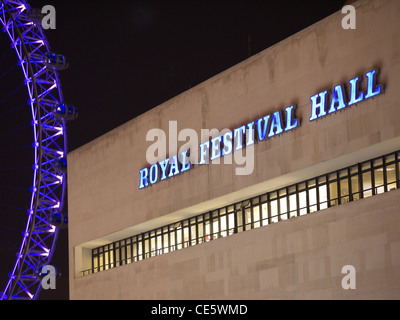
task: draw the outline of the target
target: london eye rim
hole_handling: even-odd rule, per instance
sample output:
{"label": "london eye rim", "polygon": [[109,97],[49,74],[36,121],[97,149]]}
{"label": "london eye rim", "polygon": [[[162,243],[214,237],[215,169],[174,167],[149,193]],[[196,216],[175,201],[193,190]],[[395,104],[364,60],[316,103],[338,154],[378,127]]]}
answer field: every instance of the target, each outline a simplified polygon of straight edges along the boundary
{"label": "london eye rim", "polygon": [[17,300],[30,300],[37,299],[42,288],[40,271],[41,267],[50,263],[53,256],[58,235],[63,223],[56,225],[52,219],[55,213],[63,212],[66,187],[66,173],[60,166],[60,160],[65,159],[67,149],[66,120],[58,118],[54,112],[54,107],[64,102],[59,77],[57,71],[45,63],[45,57],[51,53],[50,46],[45,36],[41,25],[33,21],[31,17],[32,11],[27,1],[0,0],[0,21],[3,27],[3,32],[7,33],[11,41],[11,46],[15,49],[23,74],[29,97],[28,105],[30,105],[32,116],[34,157],[33,167],[33,181],[31,191],[31,199],[27,215],[27,221],[20,249],[17,255],[15,264],[4,291],[0,293],[0,299]]}

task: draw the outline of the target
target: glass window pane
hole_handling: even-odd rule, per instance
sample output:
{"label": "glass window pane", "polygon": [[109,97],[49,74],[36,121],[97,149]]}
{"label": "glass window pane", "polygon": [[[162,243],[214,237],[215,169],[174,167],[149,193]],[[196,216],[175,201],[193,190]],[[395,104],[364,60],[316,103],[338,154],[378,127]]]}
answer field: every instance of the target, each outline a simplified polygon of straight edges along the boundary
{"label": "glass window pane", "polygon": [[200,243],[204,242],[204,225],[203,221],[199,221],[198,219],[198,226],[197,230],[198,234],[198,243]]}
{"label": "glass window pane", "polygon": [[396,189],[396,175],[395,164],[391,164],[386,167],[386,171],[387,183],[388,184],[387,189],[389,191],[395,189]]}
{"label": "glass window pane", "polygon": [[120,266],[120,252],[119,248],[115,250],[115,264],[117,267]]}
{"label": "glass window pane", "polygon": [[307,181],[308,187],[309,189],[316,186],[316,179],[312,179]]}
{"label": "glass window pane", "polygon": [[400,177],[400,162],[397,163],[397,167],[396,171],[398,175],[396,176],[399,177]]}
{"label": "glass window pane", "polygon": [[350,174],[357,174],[358,172],[358,165],[357,165],[350,167]]}
{"label": "glass window pane", "polygon": [[363,186],[363,194],[364,198],[371,196],[372,196],[372,187],[371,176],[371,172],[367,172],[362,174]]}
{"label": "glass window pane", "polygon": [[164,233],[163,236],[163,243],[164,241],[163,247],[163,251],[164,253],[168,253],[169,251],[169,235],[168,233]]}
{"label": "glass window pane", "polygon": [[136,242],[133,242],[132,246],[133,261],[138,261],[138,257],[137,244]]}
{"label": "glass window pane", "polygon": [[100,253],[99,256],[99,271],[103,271],[104,265],[104,260],[103,253]]}
{"label": "glass window pane", "polygon": [[254,228],[256,228],[260,227],[260,210],[259,205],[255,205],[257,206],[253,207],[253,216],[254,224]]}
{"label": "glass window pane", "polygon": [[349,201],[349,192],[348,179],[341,179],[340,182],[340,188],[341,200],[341,204],[348,203]]}
{"label": "glass window pane", "polygon": [[237,232],[242,232],[243,230],[243,217],[242,210],[240,210],[236,212],[237,229]]}
{"label": "glass window pane", "polygon": [[275,223],[278,222],[278,204],[277,200],[273,200],[272,202],[271,200],[271,206],[270,204],[271,212],[271,223]]}
{"label": "glass window pane", "polygon": [[244,210],[245,214],[245,230],[248,230],[252,228],[251,222],[252,224],[251,217],[251,208],[247,208]]}
{"label": "glass window pane", "polygon": [[368,161],[366,162],[361,164],[361,169],[362,171],[369,170],[370,170],[371,166],[371,165],[370,161]]}
{"label": "glass window pane", "polygon": [[219,237],[219,220],[218,218],[214,218],[213,221],[213,226],[212,226],[213,228],[212,233],[213,231],[212,239],[218,239]]}
{"label": "glass window pane", "polygon": [[110,258],[110,266],[111,268],[115,267],[114,260],[114,250],[112,249],[110,249],[109,260]]}
{"label": "glass window pane", "polygon": [[128,264],[131,263],[131,244],[128,244],[127,247],[127,262]]}
{"label": "glass window pane", "polygon": [[[149,253],[150,247],[149,239],[145,239],[144,242],[144,248],[145,252],[144,253],[144,257],[147,258],[149,257]],[[119,259],[118,257],[117,262]]]}
{"label": "glass window pane", "polygon": [[306,191],[301,191],[303,192],[300,192],[298,196],[299,196],[299,204],[300,208],[299,213],[301,215],[307,214],[307,196]]}
{"label": "glass window pane", "polygon": [[297,215],[297,199],[296,201],[297,195],[295,194],[293,194],[289,196],[289,200],[290,214],[289,213],[290,218],[298,216]]}
{"label": "glass window pane", "polygon": [[321,185],[320,185],[318,189],[319,195],[319,206],[320,210],[326,209],[328,206],[328,202],[327,204],[328,199],[327,194],[327,185],[325,184]]}
{"label": "glass window pane", "polygon": [[308,190],[309,202],[310,208],[310,212],[316,212],[317,210],[317,195],[316,188],[312,188]]}
{"label": "glass window pane", "polygon": [[340,170],[339,173],[339,178],[344,178],[342,177],[348,176],[348,169],[342,169],[344,170]]}
{"label": "glass window pane", "polygon": [[262,213],[262,217],[261,215],[262,221],[262,225],[265,226],[263,225],[268,225],[269,222],[268,217],[268,205],[269,204],[265,203],[261,205]]}
{"label": "glass window pane", "polygon": [[235,233],[235,218],[234,213],[230,213],[229,215],[228,213],[228,231],[229,235],[231,235]]}
{"label": "glass window pane", "polygon": [[149,256],[150,257],[155,256],[156,254],[155,239],[155,237],[152,237],[150,240]]}
{"label": "glass window pane", "polygon": [[97,255],[93,257],[93,272],[98,272],[98,257]]}
{"label": "glass window pane", "polygon": [[375,188],[375,194],[379,194],[384,192],[384,188],[383,171],[383,167],[381,167],[374,170]]}
{"label": "glass window pane", "polygon": [[210,241],[211,239],[211,230],[210,221],[208,220],[206,221],[205,222],[205,241]]}
{"label": "glass window pane", "polygon": [[108,270],[109,268],[109,253],[110,252],[106,251],[104,257],[105,270]]}
{"label": "glass window pane", "polygon": [[337,186],[337,182],[333,182],[329,184],[330,202],[330,206],[333,206],[338,205],[338,195]]}
{"label": "glass window pane", "polygon": [[157,236],[157,242],[156,244],[157,254],[162,254],[162,250],[163,246],[162,241],[162,236],[161,234]]}
{"label": "glass window pane", "polygon": [[138,254],[138,260],[142,260],[143,258],[143,243],[142,241],[144,240],[138,240],[137,246]]}
{"label": "glass window pane", "polygon": [[197,242],[197,238],[196,225],[191,225],[191,231],[190,229],[191,235],[190,233],[191,241],[191,245],[195,245]]}
{"label": "glass window pane", "polygon": [[176,242],[175,233],[176,232],[172,231],[171,230],[169,240],[170,244],[169,242],[170,251],[175,251],[177,249],[176,246]]}
{"label": "glass window pane", "polygon": [[326,184],[326,177],[325,175],[323,176],[318,177],[318,183],[319,185]]}
{"label": "glass window pane", "polygon": [[281,197],[285,195],[286,195],[286,188],[282,188],[284,189],[280,189],[278,193],[279,195],[279,197]]}
{"label": "glass window pane", "polygon": [[374,168],[378,168],[376,167],[381,166],[383,165],[383,158],[379,158],[375,160],[374,159],[373,164]]}
{"label": "glass window pane", "polygon": [[176,230],[176,248],[179,249],[177,250],[182,249],[182,228],[180,227],[179,226]]}
{"label": "glass window pane", "polygon": [[189,227],[184,227],[183,230],[183,245],[184,247],[188,247],[189,245]]}
{"label": "glass window pane", "polygon": [[358,175],[351,177],[351,184],[352,194],[353,200],[357,200],[360,199],[359,184],[359,179]]}
{"label": "glass window pane", "polygon": [[286,196],[279,199],[280,203],[280,220],[285,220],[288,218],[287,211],[288,213],[287,202],[287,198]]}
{"label": "glass window pane", "polygon": [[226,215],[222,215],[220,218],[220,227],[221,235],[222,237],[226,237],[227,235],[227,224],[226,219],[227,219]]}
{"label": "glass window pane", "polygon": [[389,154],[391,155],[387,155],[385,158],[386,165],[387,164],[389,164],[395,161],[395,155],[393,154]]}
{"label": "glass window pane", "polygon": [[121,263],[122,265],[126,264],[126,247],[124,246],[120,248],[121,252]]}

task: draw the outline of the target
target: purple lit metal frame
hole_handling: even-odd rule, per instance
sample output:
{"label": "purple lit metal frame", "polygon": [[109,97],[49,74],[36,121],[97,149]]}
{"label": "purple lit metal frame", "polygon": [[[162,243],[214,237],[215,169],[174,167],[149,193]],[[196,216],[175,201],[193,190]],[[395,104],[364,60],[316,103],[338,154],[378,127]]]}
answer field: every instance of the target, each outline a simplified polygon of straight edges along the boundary
{"label": "purple lit metal frame", "polygon": [[36,24],[29,19],[31,9],[27,1],[0,0],[0,20],[3,26],[3,31],[7,33],[16,52],[25,78],[25,82],[30,98],[28,102],[31,108],[33,132],[33,146],[35,151],[33,169],[33,181],[31,201],[28,212],[26,228],[23,233],[23,240],[17,256],[15,265],[5,289],[0,295],[0,299],[36,299],[41,291],[41,280],[39,273],[41,266],[50,264],[54,250],[60,226],[51,224],[54,212],[62,212],[66,188],[66,174],[58,167],[59,160],[66,156],[66,129],[65,120],[56,118],[52,111],[55,106],[63,102],[63,98],[59,78],[57,72],[44,63],[44,57],[51,52],[49,45],[40,24]]}

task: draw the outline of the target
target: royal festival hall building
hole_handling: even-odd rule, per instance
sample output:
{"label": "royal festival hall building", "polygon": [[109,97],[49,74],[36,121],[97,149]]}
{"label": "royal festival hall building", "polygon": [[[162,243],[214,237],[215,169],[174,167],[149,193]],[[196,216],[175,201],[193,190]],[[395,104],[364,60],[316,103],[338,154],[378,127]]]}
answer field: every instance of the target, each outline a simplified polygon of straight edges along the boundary
{"label": "royal festival hall building", "polygon": [[351,4],[356,8],[356,29],[342,29],[343,14],[339,11],[166,102],[68,154],[69,247],[70,299],[400,299],[400,2],[396,0],[361,0]]}

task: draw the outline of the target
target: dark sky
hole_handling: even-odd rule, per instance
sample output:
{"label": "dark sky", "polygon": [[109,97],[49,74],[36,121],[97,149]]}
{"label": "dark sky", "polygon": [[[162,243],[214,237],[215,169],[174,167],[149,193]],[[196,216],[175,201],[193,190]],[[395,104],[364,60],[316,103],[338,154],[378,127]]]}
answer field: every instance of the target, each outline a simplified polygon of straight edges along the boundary
{"label": "dark sky", "polygon": [[[193,1],[110,1],[94,0],[90,1],[31,0],[30,5],[37,8],[50,3],[56,10],[56,29],[45,31],[53,51],[66,55],[70,61],[69,69],[60,73],[65,102],[79,107],[79,118],[73,122],[68,123],[68,144],[71,151],[156,106],[316,22],[341,9],[345,1],[300,0],[296,1]],[[0,292],[4,289],[6,279],[15,261],[13,251],[19,249],[28,206],[29,191],[20,192],[11,181],[18,175],[30,177],[30,170],[6,171],[7,176],[1,173],[1,169],[22,158],[27,160],[16,167],[29,167],[30,156],[24,156],[18,150],[9,153],[1,152],[0,187],[8,184],[7,194],[2,191],[0,202],[2,221],[0,229]],[[58,281],[56,290],[42,291],[41,299],[68,299],[68,260],[67,231],[62,229],[53,263],[60,267],[62,275]],[[10,135],[19,147],[32,144],[29,131],[19,138],[9,133],[26,123],[29,130],[29,113],[13,115],[19,120],[11,121],[0,118],[0,151],[15,147],[10,142]],[[6,81],[7,85],[0,82],[0,114],[9,108],[13,108],[12,103],[1,105],[1,99],[19,86],[19,82]],[[0,67],[0,76],[9,70],[14,62],[10,56]],[[7,37],[0,35],[0,47],[3,51],[8,48]],[[10,205],[9,198],[19,208],[5,213]],[[23,97],[23,87],[17,94]],[[20,72],[19,68],[11,72]]]}

